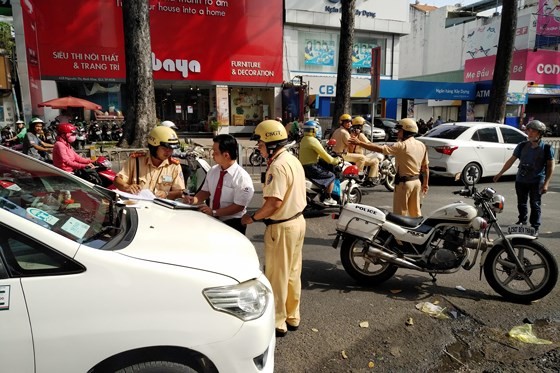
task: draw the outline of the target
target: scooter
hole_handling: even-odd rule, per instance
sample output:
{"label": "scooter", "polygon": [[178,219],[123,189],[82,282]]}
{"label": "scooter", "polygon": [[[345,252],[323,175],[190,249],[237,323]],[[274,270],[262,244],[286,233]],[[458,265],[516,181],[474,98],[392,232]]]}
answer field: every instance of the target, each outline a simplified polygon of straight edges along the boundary
{"label": "scooter", "polygon": [[[306,195],[308,208],[314,208],[323,209],[329,207],[334,207],[339,208],[348,203],[360,203],[362,198],[362,192],[357,181],[359,177],[359,171],[357,167],[349,162],[343,161],[335,166],[329,164],[321,160],[318,160],[321,166],[335,174],[335,185],[332,194],[332,198],[336,200],[338,205],[332,206],[328,206],[323,203],[325,196],[323,187],[313,184],[310,180],[306,179]],[[335,156],[332,149],[336,143],[336,139],[329,139],[326,145],[326,151]]]}
{"label": "scooter", "polygon": [[[558,277],[558,265],[550,251],[533,236],[519,231],[520,226],[509,227],[507,235],[497,221],[497,214],[503,211],[505,199],[492,188],[485,188],[479,192],[473,183],[454,193],[474,200],[474,206],[461,201],[441,207],[427,217],[412,218],[393,214],[384,209],[358,204],[348,204],[342,208],[336,226],[337,235],[332,246],[337,248],[341,239],[341,262],[346,272],[362,285],[377,285],[391,278],[400,267],[430,274],[435,283],[437,274],[455,273],[461,269],[471,270],[479,260],[480,276],[484,271],[485,278],[494,291],[513,302],[530,302],[544,297],[554,288]],[[489,236],[492,229],[498,236],[493,238]]]}
{"label": "scooter", "polygon": [[94,184],[99,185],[111,190],[116,189],[113,183],[115,178],[117,174],[112,169],[112,164],[109,160],[102,156],[99,156],[93,163],[95,166],[95,168],[88,168],[82,169],[75,171],[76,175]]}
{"label": "scooter", "polygon": [[87,141],[87,131],[84,124],[81,122],[77,123],[76,124],[77,131],[76,136],[76,141],[73,142],[72,145],[75,149],[84,149]]}
{"label": "scooter", "polygon": [[210,164],[204,159],[205,153],[203,147],[197,144],[191,144],[186,150],[177,152],[178,153],[173,155],[180,159],[180,162],[186,187],[186,192],[191,195],[195,195],[201,188],[204,182],[206,175],[211,168]]}
{"label": "scooter", "polygon": [[258,148],[259,147],[255,147],[252,152],[249,156],[249,161],[252,166],[257,166],[264,165],[266,162],[266,158],[262,156]]}

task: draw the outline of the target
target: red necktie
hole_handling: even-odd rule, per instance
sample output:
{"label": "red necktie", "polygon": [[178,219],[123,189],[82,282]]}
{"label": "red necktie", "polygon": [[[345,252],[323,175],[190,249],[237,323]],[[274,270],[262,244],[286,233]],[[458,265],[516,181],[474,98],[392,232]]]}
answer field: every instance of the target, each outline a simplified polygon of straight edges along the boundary
{"label": "red necktie", "polygon": [[217,184],[213,199],[212,208],[214,210],[216,210],[220,208],[220,202],[223,184],[224,176],[227,172],[226,170],[221,170],[220,176]]}

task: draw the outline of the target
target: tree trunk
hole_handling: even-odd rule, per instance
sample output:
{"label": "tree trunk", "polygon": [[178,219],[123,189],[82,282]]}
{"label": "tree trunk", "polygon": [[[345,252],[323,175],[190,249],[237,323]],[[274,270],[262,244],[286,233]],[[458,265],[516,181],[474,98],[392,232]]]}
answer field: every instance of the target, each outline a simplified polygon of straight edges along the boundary
{"label": "tree trunk", "polygon": [[351,86],[352,52],[352,47],[354,43],[355,7],[355,0],[341,0],[341,22],[338,65],[335,104],[332,125],[333,129],[338,127],[338,118],[345,113],[350,113]]}
{"label": "tree trunk", "polygon": [[125,132],[121,146],[145,147],[147,142],[147,134],[156,123],[155,97],[151,56],[151,44],[149,14],[149,0],[127,0],[122,2],[126,67],[126,97],[127,104]]}
{"label": "tree trunk", "polygon": [[490,101],[486,118],[487,122],[500,123],[504,122],[510,77],[510,72],[512,63],[517,19],[517,14],[518,0],[503,1],[500,32],[492,85],[490,96]]}

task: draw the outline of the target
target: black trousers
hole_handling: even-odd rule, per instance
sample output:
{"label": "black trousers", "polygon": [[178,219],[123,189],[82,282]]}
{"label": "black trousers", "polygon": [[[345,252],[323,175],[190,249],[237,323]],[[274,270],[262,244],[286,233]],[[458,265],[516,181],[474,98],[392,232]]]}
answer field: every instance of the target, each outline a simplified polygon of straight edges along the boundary
{"label": "black trousers", "polygon": [[247,226],[242,224],[241,222],[241,218],[234,218],[222,221],[225,224],[235,229],[244,235],[245,235]]}

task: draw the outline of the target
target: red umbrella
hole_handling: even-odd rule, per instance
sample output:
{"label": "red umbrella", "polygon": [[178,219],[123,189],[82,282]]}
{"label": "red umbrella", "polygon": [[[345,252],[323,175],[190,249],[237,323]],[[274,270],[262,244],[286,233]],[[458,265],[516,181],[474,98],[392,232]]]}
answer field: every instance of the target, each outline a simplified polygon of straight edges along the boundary
{"label": "red umbrella", "polygon": [[68,107],[81,108],[92,110],[100,110],[101,106],[95,103],[82,99],[77,98],[70,96],[65,97],[57,98],[38,104],[39,107],[50,107],[54,109],[67,109]]}

